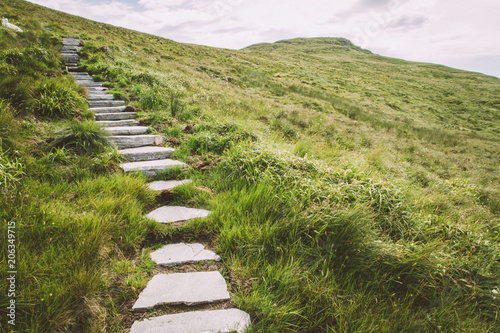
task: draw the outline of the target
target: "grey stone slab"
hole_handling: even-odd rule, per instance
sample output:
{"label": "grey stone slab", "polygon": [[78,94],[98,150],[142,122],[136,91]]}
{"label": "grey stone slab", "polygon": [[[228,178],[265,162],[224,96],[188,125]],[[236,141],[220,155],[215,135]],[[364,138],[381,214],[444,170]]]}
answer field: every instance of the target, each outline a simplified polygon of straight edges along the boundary
{"label": "grey stone slab", "polygon": [[136,171],[144,173],[147,176],[155,176],[158,172],[177,167],[182,168],[187,168],[187,165],[184,163],[176,160],[168,159],[164,159],[162,160],[147,161],[137,162],[133,162],[123,163],[119,166],[127,173]]}
{"label": "grey stone slab", "polygon": [[94,101],[103,100],[113,100],[114,98],[115,97],[111,94],[108,94],[104,92],[93,92],[91,93],[89,92],[86,99]]}
{"label": "grey stone slab", "polygon": [[108,91],[108,88],[104,87],[88,87],[86,88],[88,92],[103,92]]}
{"label": "grey stone slab", "polygon": [[232,332],[243,333],[251,324],[251,320],[250,315],[245,312],[238,309],[226,309],[224,310],[198,311],[166,315],[134,322],[129,333],[228,333]]}
{"label": "grey stone slab", "polygon": [[139,123],[137,120],[131,119],[126,119],[126,120],[106,121],[96,121],[97,124],[98,122],[101,126],[106,127],[115,127],[134,126],[139,125]]}
{"label": "grey stone slab", "polygon": [[181,185],[187,184],[192,182],[192,180],[188,179],[184,180],[179,180],[159,181],[155,181],[148,184],[148,186],[151,190],[156,191],[162,191],[169,190]]}
{"label": "grey stone slab", "polygon": [[211,251],[205,249],[203,245],[198,243],[192,244],[178,243],[180,244],[172,244],[166,245],[160,249],[151,253],[151,259],[159,265],[168,267],[202,261],[208,261],[210,260],[217,261],[221,260],[220,256]]}
{"label": "grey stone slab", "polygon": [[102,85],[103,84],[99,82],[95,82],[91,80],[76,80],[76,83],[79,85],[87,87],[101,87]]}
{"label": "grey stone slab", "polygon": [[95,119],[100,121],[109,120],[121,120],[134,118],[136,112],[120,112],[118,113],[99,113],[95,114]]}
{"label": "grey stone slab", "polygon": [[113,107],[100,107],[90,108],[88,109],[96,114],[109,113],[117,113],[122,112],[126,110],[126,107],[124,106],[117,106]]}
{"label": "grey stone slab", "polygon": [[145,146],[157,145],[163,142],[164,137],[159,135],[152,135],[145,134],[141,135],[130,135],[110,136],[109,138],[112,143],[116,145],[118,149],[133,148]]}
{"label": "grey stone slab", "polygon": [[84,72],[86,70],[82,68],[80,68],[77,66],[68,65],[67,67],[67,71],[70,73],[80,72]]}
{"label": "grey stone slab", "polygon": [[172,305],[184,304],[189,306],[230,300],[230,296],[228,292],[226,282],[222,276],[217,270],[212,272],[200,272],[184,273],[162,274],[155,275],[149,282],[144,290],[140,293],[139,297],[133,306],[131,310],[147,310],[159,305],[167,304]]}
{"label": "grey stone slab", "polygon": [[116,127],[111,127],[105,128],[106,131],[112,135],[134,135],[143,134],[147,133],[148,129],[148,127],[144,126],[118,126]]}
{"label": "grey stone slab", "polygon": [[147,214],[147,218],[148,217],[160,223],[172,223],[177,222],[184,221],[196,218],[204,218],[208,216],[211,212],[207,210],[201,209],[190,208],[178,206],[163,206]]}
{"label": "grey stone slab", "polygon": [[176,149],[163,147],[153,146],[144,146],[142,147],[122,149],[118,151],[124,156],[126,160],[131,162],[136,161],[145,161],[165,159],[169,158]]}
{"label": "grey stone slab", "polygon": [[99,101],[89,100],[88,103],[91,108],[100,107],[113,107],[122,106],[126,103],[122,100],[104,100]]}
{"label": "grey stone slab", "polygon": [[72,74],[73,77],[77,80],[92,80],[92,77],[90,75],[81,73],[81,74],[79,73],[77,74]]}

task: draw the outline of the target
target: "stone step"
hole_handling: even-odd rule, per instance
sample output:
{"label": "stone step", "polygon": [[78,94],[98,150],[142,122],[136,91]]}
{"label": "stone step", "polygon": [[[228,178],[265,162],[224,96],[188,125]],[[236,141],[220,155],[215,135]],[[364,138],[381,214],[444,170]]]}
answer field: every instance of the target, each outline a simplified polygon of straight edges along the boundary
{"label": "stone step", "polygon": [[78,80],[77,78],[76,83],[79,85],[87,87],[102,87],[102,83],[98,82],[95,82],[91,80]]}
{"label": "stone step", "polygon": [[147,217],[160,223],[171,223],[185,221],[190,220],[196,218],[204,218],[208,216],[211,212],[207,210],[201,209],[190,208],[177,206],[163,206],[147,214]]}
{"label": "stone step", "polygon": [[157,333],[161,332],[184,333],[228,333],[232,332],[243,333],[251,324],[250,314],[237,309],[227,309],[223,310],[198,311],[166,315],[134,322],[129,333]]}
{"label": "stone step", "polygon": [[178,186],[179,186],[193,182],[189,179],[184,179],[186,180],[179,180],[159,181],[155,181],[148,184],[148,186],[151,190],[156,191],[163,191],[170,190]]}
{"label": "stone step", "polygon": [[99,101],[89,100],[88,103],[91,108],[104,107],[113,107],[122,106],[126,103],[122,100],[109,100]]}
{"label": "stone step", "polygon": [[117,113],[96,113],[95,115],[95,119],[99,121],[112,120],[120,120],[133,119],[136,114],[136,112],[121,112]]}
{"label": "stone step", "polygon": [[82,72],[80,73],[72,73],[72,75],[75,79],[80,80],[92,80],[92,76],[90,75],[86,72]]}
{"label": "stone step", "polygon": [[194,244],[189,244],[181,243],[179,244],[171,244],[163,246],[161,249],[155,251],[150,254],[151,259],[159,265],[169,267],[203,261],[220,261],[221,257],[217,255],[213,252],[205,249],[203,245],[198,243]]}
{"label": "stone step", "polygon": [[116,145],[118,149],[133,148],[145,146],[158,145],[162,143],[165,138],[159,135],[151,135],[145,134],[143,135],[136,135],[114,136],[110,136],[108,137],[113,144]]}
{"label": "stone step", "polygon": [[165,159],[169,158],[176,149],[163,147],[153,146],[145,146],[143,147],[132,148],[122,149],[118,151],[124,156],[126,160],[131,162],[138,161],[145,161]]}
{"label": "stone step", "polygon": [[144,290],[140,293],[139,297],[131,309],[137,311],[151,309],[159,305],[168,304],[173,305],[184,304],[190,306],[230,300],[230,296],[228,292],[226,282],[222,276],[217,270],[210,272],[202,272],[161,274],[155,275],[149,282]]}
{"label": "stone step", "polygon": [[104,127],[118,127],[131,126],[135,126],[139,125],[139,122],[133,119],[125,119],[127,120],[108,121],[96,121],[96,123],[97,123]]}
{"label": "stone step", "polygon": [[148,161],[136,162],[121,163],[120,166],[126,173],[131,172],[141,172],[147,176],[153,177],[159,172],[173,168],[188,168],[187,164],[176,160],[168,159],[161,160]]}
{"label": "stone step", "polygon": [[67,70],[69,73],[80,72],[84,72],[85,70],[86,69],[80,68],[77,66],[67,66]]}
{"label": "stone step", "polygon": [[98,113],[115,113],[122,112],[126,111],[127,107],[123,106],[114,106],[112,107],[99,107],[89,108],[89,110],[97,114]]}
{"label": "stone step", "polygon": [[87,91],[92,92],[102,92],[100,93],[108,91],[108,88],[104,87],[86,87]]}
{"label": "stone step", "polygon": [[108,127],[104,129],[111,135],[134,135],[143,134],[147,133],[148,129],[148,127],[144,126],[119,126],[115,127]]}
{"label": "stone step", "polygon": [[87,95],[87,99],[90,100],[94,101],[99,100],[113,100],[114,98],[115,97],[111,94],[104,93],[100,92],[101,93],[97,93],[93,92],[95,93],[90,93]]}
{"label": "stone step", "polygon": [[75,52],[79,51],[82,47],[74,45],[63,45],[60,51],[61,53],[68,52]]}

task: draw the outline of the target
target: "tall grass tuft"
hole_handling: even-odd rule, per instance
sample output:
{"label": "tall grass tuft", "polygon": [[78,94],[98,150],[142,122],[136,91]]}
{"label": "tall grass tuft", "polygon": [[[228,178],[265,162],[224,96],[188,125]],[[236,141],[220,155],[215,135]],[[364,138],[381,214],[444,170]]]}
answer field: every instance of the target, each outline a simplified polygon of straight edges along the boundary
{"label": "tall grass tuft", "polygon": [[90,121],[81,122],[71,121],[68,126],[58,131],[55,139],[52,143],[52,147],[63,147],[81,154],[89,155],[93,155],[104,151],[106,147],[111,145],[107,138],[107,133],[100,125]]}
{"label": "tall grass tuft", "polygon": [[46,81],[39,84],[34,90],[32,94],[33,102],[33,107],[36,113],[42,116],[53,118],[70,118],[76,115],[79,109],[83,108],[85,104],[83,97],[70,87],[66,86],[59,82],[53,81]]}

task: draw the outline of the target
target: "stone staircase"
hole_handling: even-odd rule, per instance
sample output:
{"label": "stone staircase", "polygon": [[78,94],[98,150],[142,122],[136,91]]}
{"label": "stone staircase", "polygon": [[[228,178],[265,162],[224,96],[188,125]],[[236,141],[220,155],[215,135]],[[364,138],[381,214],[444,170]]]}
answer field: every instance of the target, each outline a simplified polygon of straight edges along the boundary
{"label": "stone staircase", "polygon": [[[63,46],[60,52],[65,59],[68,73],[73,76],[78,84],[84,86],[88,91],[88,101],[90,108],[94,113],[96,122],[102,125],[110,134],[110,138],[128,162],[120,164],[124,172],[141,172],[149,176],[154,176],[159,172],[174,167],[187,168],[186,164],[169,158],[175,149],[160,146],[165,138],[159,135],[149,135],[147,127],[140,126],[134,118],[136,113],[133,108],[126,106],[124,101],[114,99],[101,82],[95,82],[90,75],[78,66],[80,43],[79,37],[63,36]],[[131,311],[146,311],[162,305],[176,306],[181,305],[189,306],[229,301],[230,297],[224,277],[217,271],[197,271],[184,273],[156,274],[149,282],[133,306]],[[224,309],[222,310],[190,311],[160,316],[134,322],[130,329],[131,333],[171,332],[176,333],[205,333],[244,332],[250,325],[250,315],[238,309]],[[187,244],[182,243],[166,245],[151,254],[151,258],[158,266],[171,267],[209,261],[221,261],[220,257],[211,251],[205,249],[202,244]],[[203,218],[209,215],[211,211],[175,206],[163,206],[146,215],[159,223],[170,223],[181,222],[196,218]],[[164,191],[189,182],[191,180],[174,181],[157,181],[149,183],[150,190]]]}

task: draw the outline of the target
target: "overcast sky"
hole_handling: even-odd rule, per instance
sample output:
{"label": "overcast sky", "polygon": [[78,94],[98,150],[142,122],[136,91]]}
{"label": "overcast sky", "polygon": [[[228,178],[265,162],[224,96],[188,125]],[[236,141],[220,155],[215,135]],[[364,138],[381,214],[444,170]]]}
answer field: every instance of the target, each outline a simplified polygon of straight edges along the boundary
{"label": "overcast sky", "polygon": [[30,0],[35,3],[94,20],[153,34],[181,42],[236,49],[262,42],[268,42],[297,37],[345,37],[362,47],[382,55],[410,60],[438,63],[500,77],[500,0],[280,0],[55,0]]}

